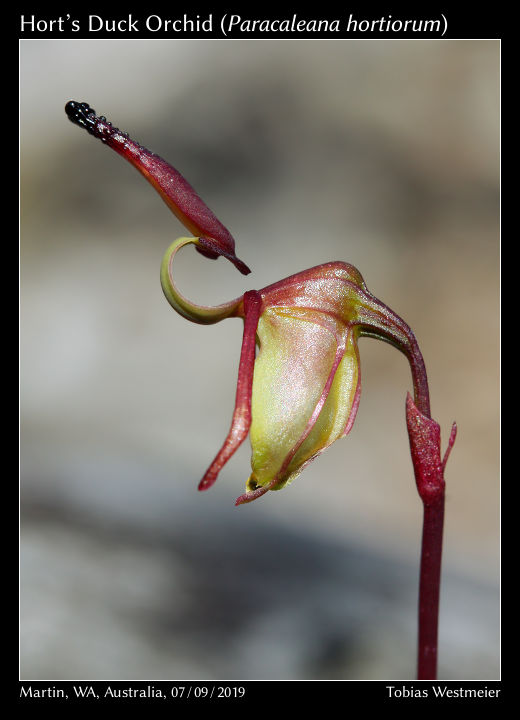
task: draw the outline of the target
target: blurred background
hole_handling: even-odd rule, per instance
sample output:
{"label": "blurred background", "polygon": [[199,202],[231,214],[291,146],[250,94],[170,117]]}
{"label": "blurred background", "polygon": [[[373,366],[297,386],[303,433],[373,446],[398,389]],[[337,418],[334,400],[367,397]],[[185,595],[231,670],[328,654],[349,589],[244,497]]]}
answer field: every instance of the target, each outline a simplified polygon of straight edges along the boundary
{"label": "blurred background", "polygon": [[368,339],[360,341],[363,390],[357,420],[348,438],[336,443],[287,488],[235,509],[249,473],[250,446],[246,441],[209,493],[197,493],[197,484],[227,434],[233,410],[242,327],[238,319],[203,328],[182,319],[165,303],[159,283],[159,263],[169,243],[186,232],[155,192],[129,164],[67,120],[63,107],[69,99],[83,101],[179,169],[234,235],[238,254],[253,270],[244,278],[226,260],[208,261],[189,247],[176,260],[177,284],[192,300],[214,305],[327,260],[344,260],[358,267],[371,291],[406,320],[419,340],[429,374],[433,417],[441,424],[444,447],[455,419],[460,431],[446,472],[447,504],[441,607],[439,677],[488,680],[499,677],[499,335],[499,45],[497,41],[81,41],[21,41],[21,679],[232,679],[413,678],[415,674],[416,610],[422,509],[415,487],[404,419],[404,399],[412,384],[405,358],[388,345]]}

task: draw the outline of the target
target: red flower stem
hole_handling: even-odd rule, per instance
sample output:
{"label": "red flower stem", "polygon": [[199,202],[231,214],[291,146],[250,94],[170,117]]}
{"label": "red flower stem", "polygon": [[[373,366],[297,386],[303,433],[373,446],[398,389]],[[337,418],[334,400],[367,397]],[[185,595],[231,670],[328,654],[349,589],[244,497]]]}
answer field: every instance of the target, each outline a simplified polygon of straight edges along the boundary
{"label": "red flower stem", "polygon": [[411,370],[414,388],[414,400],[417,407],[426,417],[431,418],[429,389],[426,371],[425,364],[416,339],[410,329],[409,345],[406,349],[405,353],[408,359]]}
{"label": "red flower stem", "polygon": [[[433,497],[424,486],[424,478],[426,467],[432,460],[423,444],[421,457],[422,473],[414,467],[417,486],[423,505],[423,523],[420,568],[418,631],[417,680],[436,680],[437,674],[438,627],[445,504],[445,484],[443,476],[444,463],[436,467],[433,478],[435,487]],[[426,418],[430,418],[430,409],[428,383],[424,361],[414,336],[407,353],[414,381],[414,395],[417,408]],[[440,431],[435,454],[440,461]],[[409,423],[409,432],[413,432],[411,428]]]}
{"label": "red flower stem", "polygon": [[417,678],[421,680],[436,680],[437,672],[438,622],[443,533],[444,509],[444,487],[438,498],[431,503],[423,501],[423,527],[421,557],[419,595]]}
{"label": "red flower stem", "polygon": [[424,360],[413,331],[401,318],[379,300],[369,296],[375,305],[369,310],[363,309],[363,315],[360,324],[360,336],[378,339],[389,343],[405,355],[409,361],[414,389],[414,398],[416,406],[424,416],[430,418],[430,401],[427,375]]}
{"label": "red flower stem", "polygon": [[[441,466],[434,474],[436,491],[432,499],[430,492],[425,492],[424,484],[425,466],[432,463],[424,444],[416,437],[416,444],[422,445],[421,451],[416,454],[422,466],[420,470],[414,466],[416,483],[423,505],[423,523],[420,567],[418,629],[417,680],[435,680],[437,675],[438,625],[445,502],[445,485]],[[430,418],[430,406],[428,382],[423,358],[414,335],[410,331],[411,341],[406,352],[410,365],[413,378],[415,405],[425,418]],[[410,422],[408,427],[410,435],[414,432],[413,426]],[[411,446],[413,441],[410,436]]]}
{"label": "red flower stem", "polygon": [[407,403],[407,424],[416,484],[423,506],[423,525],[420,570],[419,598],[417,679],[435,680],[437,675],[437,644],[445,495],[445,486],[443,473],[449,452],[455,439],[456,425],[452,431],[447,452],[442,463],[440,457],[440,429],[438,424],[431,419],[429,391],[425,364],[416,339],[409,326],[386,306],[378,302],[378,313],[371,318],[376,320],[378,328],[362,326],[361,335],[375,337],[389,342],[406,355],[410,365],[414,390],[414,402],[408,394]]}
{"label": "red flower stem", "polygon": [[445,493],[444,468],[456,437],[457,427],[454,422],[446,451],[442,462],[440,454],[440,426],[432,419],[420,411],[408,393],[406,405],[406,414],[411,453],[417,488],[423,504],[423,529],[421,555],[419,597],[418,671],[417,675],[418,679],[435,680],[437,673],[437,643],[440,585]]}
{"label": "red flower stem", "polygon": [[[434,680],[437,676],[438,625],[444,518],[445,495],[442,471],[434,473],[437,491],[432,499],[425,491],[424,484],[425,466],[431,462],[424,443],[419,437],[415,437],[416,451],[416,456],[421,468],[414,467],[416,483],[423,505],[423,520],[418,607],[418,630],[417,679]],[[424,361],[415,337],[410,330],[409,341],[406,351],[413,377],[415,405],[424,417],[430,419],[430,406],[428,382]],[[413,458],[414,454],[412,434],[420,428],[409,422],[408,427]]]}

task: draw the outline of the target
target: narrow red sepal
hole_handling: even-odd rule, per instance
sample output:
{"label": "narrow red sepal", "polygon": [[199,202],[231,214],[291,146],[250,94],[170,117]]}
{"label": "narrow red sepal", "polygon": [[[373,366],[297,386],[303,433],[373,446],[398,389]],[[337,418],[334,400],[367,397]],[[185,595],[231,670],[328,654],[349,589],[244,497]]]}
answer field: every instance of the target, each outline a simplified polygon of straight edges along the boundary
{"label": "narrow red sepal", "polygon": [[262,304],[261,295],[256,291],[249,291],[244,294],[244,330],[238,377],[235,407],[231,427],[227,437],[221,449],[199,484],[198,490],[207,490],[214,484],[221,469],[247,437],[251,423],[251,401],[256,345],[256,335]]}

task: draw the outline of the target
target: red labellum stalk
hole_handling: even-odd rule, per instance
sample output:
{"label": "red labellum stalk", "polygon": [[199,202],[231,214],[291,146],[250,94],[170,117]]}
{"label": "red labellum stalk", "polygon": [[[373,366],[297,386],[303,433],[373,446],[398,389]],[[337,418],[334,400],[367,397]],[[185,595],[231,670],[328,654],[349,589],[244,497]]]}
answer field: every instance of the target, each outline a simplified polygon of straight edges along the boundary
{"label": "red labellum stalk", "polygon": [[419,597],[418,679],[436,679],[437,637],[445,492],[444,469],[457,433],[454,423],[446,452],[441,461],[439,425],[431,418],[428,383],[424,361],[412,329],[396,314],[370,293],[358,269],[344,262],[330,262],[296,274],[258,291],[247,291],[244,296],[215,307],[195,305],[178,291],[171,271],[177,251],[191,243],[208,258],[227,257],[244,275],[251,271],[235,254],[234,238],[175,168],[128,137],[85,103],[70,101],[65,108],[68,118],[124,157],[150,182],[177,217],[195,236],[177,239],[167,250],[161,266],[161,284],[167,300],[177,312],[195,323],[210,324],[232,316],[245,320],[234,411],[231,426],[222,446],[200,482],[199,491],[211,488],[219,473],[249,433],[252,447],[252,472],[246,484],[246,492],[237,498],[236,505],[250,503],[270,491],[280,490],[292,482],[304,468],[336,440],[348,434],[356,416],[361,390],[358,344],[360,337],[371,337],[391,343],[407,357],[411,368],[414,398],[407,394],[406,417],[416,484],[424,508]]}

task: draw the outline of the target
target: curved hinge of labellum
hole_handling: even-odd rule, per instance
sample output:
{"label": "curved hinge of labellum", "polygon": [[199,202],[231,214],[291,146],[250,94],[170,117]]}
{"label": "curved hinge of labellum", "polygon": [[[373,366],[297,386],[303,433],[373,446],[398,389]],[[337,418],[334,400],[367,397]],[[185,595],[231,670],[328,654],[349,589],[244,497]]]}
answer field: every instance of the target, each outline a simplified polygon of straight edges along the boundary
{"label": "curved hinge of labellum", "polygon": [[194,189],[174,167],[157,155],[133,140],[125,133],[116,128],[103,116],[97,116],[95,110],[86,103],[71,101],[65,105],[65,111],[72,122],[84,128],[127,160],[143,175],[158,192],[166,204],[189,231],[200,239],[196,249],[208,258],[215,259],[221,255],[231,261],[242,274],[249,274],[250,270],[235,254],[235,242],[231,234],[199,196]]}
{"label": "curved hinge of labellum", "polygon": [[261,294],[256,291],[249,291],[244,294],[243,300],[244,316],[244,330],[239,367],[235,407],[230,430],[222,447],[197,487],[201,491],[209,489],[215,482],[221,469],[228,461],[247,437],[251,423],[251,401],[255,359],[256,343],[256,334],[262,306]]}
{"label": "curved hinge of labellum", "polygon": [[244,313],[244,299],[240,297],[217,306],[209,306],[199,305],[191,302],[178,290],[173,279],[173,262],[178,251],[186,245],[193,244],[198,248],[200,238],[184,237],[174,241],[167,250],[161,263],[160,276],[161,285],[165,296],[172,307],[180,314],[193,322],[200,324],[212,324],[229,317],[241,317]]}

